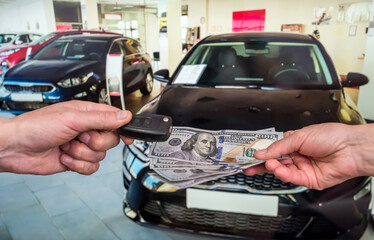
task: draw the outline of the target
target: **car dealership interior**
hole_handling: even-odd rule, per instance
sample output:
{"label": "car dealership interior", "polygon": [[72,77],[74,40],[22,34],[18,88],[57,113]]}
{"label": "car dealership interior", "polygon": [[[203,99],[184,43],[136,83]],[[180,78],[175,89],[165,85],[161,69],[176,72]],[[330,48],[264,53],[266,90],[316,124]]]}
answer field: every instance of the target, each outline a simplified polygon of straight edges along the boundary
{"label": "car dealership interior", "polygon": [[[130,147],[122,143],[108,151],[97,172],[88,176],[69,171],[46,176],[0,172],[0,239],[223,239],[374,239],[373,183],[370,176],[353,178],[331,188],[316,190],[282,181],[271,173],[262,173],[251,176],[243,175],[243,169],[259,164],[250,151],[264,148],[283,137],[283,133],[310,125],[329,122],[339,122],[350,125],[374,123],[374,2],[370,0],[234,0],[0,0],[0,118],[10,119],[53,104],[74,99],[108,104],[140,114],[156,114],[169,116],[174,125],[174,130],[169,129],[167,140],[136,139]],[[203,158],[212,160],[209,166],[200,167],[174,149],[185,151],[189,136],[200,131],[216,137],[209,143],[217,148]],[[244,138],[237,145],[222,141]],[[251,164],[241,161],[244,157],[252,157]],[[221,153],[226,158],[220,162]]]}

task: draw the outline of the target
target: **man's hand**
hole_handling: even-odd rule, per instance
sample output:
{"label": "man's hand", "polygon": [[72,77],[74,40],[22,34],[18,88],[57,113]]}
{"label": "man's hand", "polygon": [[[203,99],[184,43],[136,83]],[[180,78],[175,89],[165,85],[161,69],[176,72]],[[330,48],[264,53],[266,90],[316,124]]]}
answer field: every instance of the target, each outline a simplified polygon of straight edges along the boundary
{"label": "man's hand", "polygon": [[[357,176],[373,175],[374,159],[373,155],[374,149],[374,125],[351,126],[337,123],[328,123],[309,126],[302,129],[285,133],[284,138],[272,144],[266,149],[254,152],[257,159],[267,160],[265,164],[260,165],[249,168],[244,171],[245,174],[250,175],[257,174],[268,170],[272,172],[283,181],[319,190],[327,188]],[[286,156],[287,160],[275,160],[283,155]]]}
{"label": "man's hand", "polygon": [[[0,170],[18,173],[41,174],[51,174],[70,170],[78,172],[82,174],[91,174],[97,171],[99,167],[99,161],[103,160],[107,150],[116,146],[119,142],[119,135],[114,130],[127,123],[131,120],[131,112],[127,111],[121,111],[120,109],[107,105],[81,101],[70,101],[56,104],[23,114],[11,119],[0,119]],[[131,144],[132,140],[121,137],[126,144]]]}

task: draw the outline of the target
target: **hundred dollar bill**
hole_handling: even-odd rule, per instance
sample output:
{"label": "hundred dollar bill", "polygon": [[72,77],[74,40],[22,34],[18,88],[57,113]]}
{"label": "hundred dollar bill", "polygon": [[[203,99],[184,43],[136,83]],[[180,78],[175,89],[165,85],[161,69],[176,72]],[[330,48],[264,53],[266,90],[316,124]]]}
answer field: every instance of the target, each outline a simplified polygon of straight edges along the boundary
{"label": "hundred dollar bill", "polygon": [[279,132],[259,131],[249,131],[227,130],[211,131],[185,127],[174,127],[170,137],[167,141],[154,143],[151,148],[148,157],[152,159],[174,160],[207,164],[247,164],[254,163],[258,164],[258,160],[254,158],[254,151],[265,148],[274,142],[279,140],[283,137],[283,133]]}
{"label": "hundred dollar bill", "polygon": [[166,179],[173,182],[178,181],[182,181],[194,179],[199,178],[205,178],[209,176],[220,174],[233,174],[239,170],[233,169],[220,168],[218,169],[154,169],[155,172]]}
{"label": "hundred dollar bill", "polygon": [[262,160],[254,160],[250,163],[244,164],[215,164],[211,165],[205,164],[198,164],[190,162],[187,162],[175,160],[166,160],[154,159],[150,159],[150,169],[203,169],[209,169],[213,170],[216,169],[216,170],[221,169],[227,168],[227,169],[231,168],[232,169],[243,170],[249,167],[259,164],[263,162]]}
{"label": "hundred dollar bill", "polygon": [[192,187],[192,186],[206,182],[207,182],[218,179],[222,177],[228,176],[236,174],[240,172],[241,171],[237,170],[229,173],[224,173],[212,175],[205,177],[192,179],[184,181],[178,181],[174,182],[166,180],[167,179],[161,179],[165,182],[177,188],[181,188],[179,189],[185,188]]}
{"label": "hundred dollar bill", "polygon": [[159,187],[157,191],[162,192],[167,192],[174,191],[177,189],[179,189],[191,187],[195,185],[210,181],[219,179],[219,178],[227,176],[236,174],[241,171],[235,171],[237,172],[233,172],[221,174],[212,175],[208,177],[192,179],[191,180],[179,181],[170,181],[161,176],[156,173],[149,173],[149,175],[160,180],[165,183],[166,183]]}

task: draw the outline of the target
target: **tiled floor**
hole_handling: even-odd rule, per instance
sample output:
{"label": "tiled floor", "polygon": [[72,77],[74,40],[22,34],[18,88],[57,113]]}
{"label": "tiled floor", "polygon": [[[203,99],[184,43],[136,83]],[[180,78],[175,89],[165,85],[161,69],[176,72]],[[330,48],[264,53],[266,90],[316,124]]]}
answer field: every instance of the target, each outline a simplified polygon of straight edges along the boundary
{"label": "tiled floor", "polygon": [[[141,227],[124,216],[122,210],[122,199],[124,192],[122,176],[122,156],[123,142],[116,147],[109,150],[98,171],[92,175],[86,176],[71,172],[66,172],[48,176],[20,175],[9,173],[0,173],[0,240],[12,239],[17,240],[44,240],[62,239],[73,240],[98,239],[103,240],[108,239],[141,240],[158,239],[162,240],[197,239],[217,239],[173,233],[166,233],[162,231]],[[136,113],[143,104],[159,93],[161,86],[156,84],[151,96],[143,97],[138,91],[126,97],[127,108]],[[12,119],[13,115],[0,112],[0,117]]]}
{"label": "tiled floor", "polygon": [[[90,176],[85,176],[72,172],[68,172],[47,176],[19,175],[8,173],[0,173],[0,239],[36,239],[40,240],[63,239],[132,239],[136,240],[147,239],[187,239],[185,235],[172,234],[141,227],[126,218],[122,212],[122,199],[123,193],[121,166],[121,154],[123,145],[122,144],[109,151],[98,172]],[[199,239],[199,237],[191,237],[191,239]]]}
{"label": "tiled floor", "polygon": [[[98,172],[90,176],[85,176],[72,172],[68,172],[47,176],[19,175],[8,173],[0,173],[0,239],[27,240],[31,239],[44,240],[62,239],[73,240],[98,239],[103,240],[107,239],[142,240],[156,239],[165,240],[187,240],[218,239],[218,238],[172,233],[141,227],[125,217],[122,212],[122,200],[123,192],[121,167],[122,163],[122,156],[123,143],[109,151]],[[128,96],[126,100],[134,113],[139,109],[141,105],[133,103],[134,99],[139,99],[140,93],[135,93]],[[373,239],[374,234],[370,227],[362,239]],[[0,113],[0,117],[13,117],[12,115]]]}

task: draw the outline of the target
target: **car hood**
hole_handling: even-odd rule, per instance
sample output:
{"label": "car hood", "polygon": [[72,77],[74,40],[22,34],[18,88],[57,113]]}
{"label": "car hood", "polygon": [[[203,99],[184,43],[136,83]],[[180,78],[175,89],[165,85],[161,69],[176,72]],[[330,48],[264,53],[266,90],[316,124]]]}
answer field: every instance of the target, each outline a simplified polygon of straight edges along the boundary
{"label": "car hood", "polygon": [[19,79],[26,79],[29,81],[37,80],[35,81],[55,82],[60,80],[66,77],[71,77],[72,74],[82,71],[82,75],[97,68],[99,61],[91,61],[71,60],[67,61],[57,60],[30,60],[19,64],[8,70],[5,77],[5,80],[10,79],[14,80]]}
{"label": "car hood", "polygon": [[326,122],[339,122],[338,111],[340,104],[341,90],[272,90],[250,89],[235,89],[203,88],[185,87],[167,86],[159,97],[159,101],[153,106],[149,110],[157,113],[172,116],[174,126],[189,126],[198,128],[215,130],[222,129],[253,130],[257,130],[271,127],[275,127],[277,131],[286,131],[303,127],[308,125]]}
{"label": "car hood", "polygon": [[25,44],[22,45],[18,45],[14,46],[15,45],[4,46],[4,47],[0,49],[0,52],[4,52],[10,50],[22,48],[25,48],[29,46]]}

